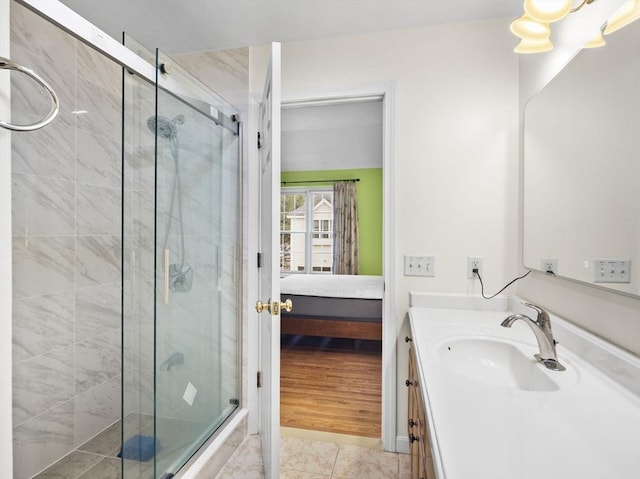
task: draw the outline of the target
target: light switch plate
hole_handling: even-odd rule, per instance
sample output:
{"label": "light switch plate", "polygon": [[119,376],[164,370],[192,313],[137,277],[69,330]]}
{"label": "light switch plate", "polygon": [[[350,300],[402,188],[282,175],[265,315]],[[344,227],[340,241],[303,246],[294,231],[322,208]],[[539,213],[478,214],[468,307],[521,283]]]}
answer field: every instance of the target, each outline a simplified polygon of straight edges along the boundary
{"label": "light switch plate", "polygon": [[404,272],[405,276],[414,276],[435,277],[435,256],[415,256],[405,255],[404,260]]}

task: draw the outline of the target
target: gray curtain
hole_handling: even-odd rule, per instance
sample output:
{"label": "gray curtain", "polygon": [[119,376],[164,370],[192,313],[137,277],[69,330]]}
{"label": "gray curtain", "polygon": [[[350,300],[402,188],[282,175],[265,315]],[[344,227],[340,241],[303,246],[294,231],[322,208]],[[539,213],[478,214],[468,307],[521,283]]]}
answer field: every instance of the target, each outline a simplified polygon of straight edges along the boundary
{"label": "gray curtain", "polygon": [[356,194],[356,185],[354,181],[343,181],[334,183],[333,191],[334,213],[334,221],[333,228],[334,240],[333,269],[334,274],[349,274],[354,275],[358,274],[358,250],[359,246],[358,233],[358,216]]}

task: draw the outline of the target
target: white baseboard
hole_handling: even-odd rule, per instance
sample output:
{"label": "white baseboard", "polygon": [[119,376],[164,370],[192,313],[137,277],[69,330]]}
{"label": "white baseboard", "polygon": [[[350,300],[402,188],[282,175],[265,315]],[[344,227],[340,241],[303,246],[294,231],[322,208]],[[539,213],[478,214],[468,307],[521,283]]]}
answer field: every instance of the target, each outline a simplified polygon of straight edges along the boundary
{"label": "white baseboard", "polygon": [[409,441],[408,436],[397,436],[396,439],[396,452],[401,453],[409,454],[410,452],[410,445]]}

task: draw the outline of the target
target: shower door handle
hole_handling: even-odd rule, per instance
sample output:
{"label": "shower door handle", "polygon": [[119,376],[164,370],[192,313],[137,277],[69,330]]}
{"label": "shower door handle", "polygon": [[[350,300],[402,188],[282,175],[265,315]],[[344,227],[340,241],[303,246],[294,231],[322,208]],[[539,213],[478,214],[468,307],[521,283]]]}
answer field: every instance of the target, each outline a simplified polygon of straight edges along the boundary
{"label": "shower door handle", "polygon": [[164,252],[164,304],[169,304],[169,249],[165,249]]}
{"label": "shower door handle", "polygon": [[135,298],[135,291],[136,269],[136,259],[135,250],[131,250],[131,263],[130,267],[131,271],[131,289],[132,301],[133,303],[133,298]]}

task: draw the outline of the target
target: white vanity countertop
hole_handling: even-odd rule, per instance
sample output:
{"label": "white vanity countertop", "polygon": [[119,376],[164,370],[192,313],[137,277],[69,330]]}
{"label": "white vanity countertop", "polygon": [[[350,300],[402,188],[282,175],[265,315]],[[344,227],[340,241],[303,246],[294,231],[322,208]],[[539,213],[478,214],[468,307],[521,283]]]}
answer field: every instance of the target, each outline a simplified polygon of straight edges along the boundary
{"label": "white vanity countertop", "polygon": [[554,335],[561,343],[557,346],[558,360],[568,368],[565,372],[548,371],[540,363],[541,372],[558,384],[558,390],[548,391],[524,390],[470,378],[453,370],[440,359],[448,341],[465,338],[513,343],[529,355],[539,351],[531,328],[517,320],[511,328],[500,327],[502,320],[515,312],[535,318],[535,312],[522,306],[518,298],[504,298],[490,302],[467,296],[411,293],[410,322],[429,425],[435,467],[438,479],[640,479],[640,359],[616,348],[557,317],[551,316]]}

